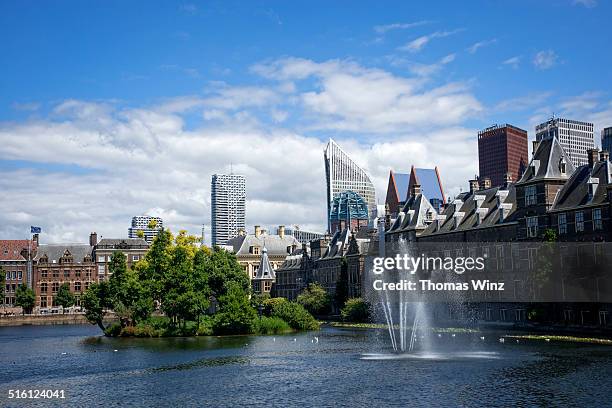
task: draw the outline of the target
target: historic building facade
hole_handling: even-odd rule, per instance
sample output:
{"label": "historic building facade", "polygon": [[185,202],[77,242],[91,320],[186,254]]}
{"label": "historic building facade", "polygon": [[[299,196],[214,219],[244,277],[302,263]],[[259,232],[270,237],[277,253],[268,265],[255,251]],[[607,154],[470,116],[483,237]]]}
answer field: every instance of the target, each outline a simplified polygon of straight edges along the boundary
{"label": "historic building facade", "polygon": [[[0,265],[5,277],[4,297],[2,300],[3,306],[10,309],[14,307],[15,303],[15,292],[20,285],[25,284],[32,288],[33,282],[33,273],[31,273],[33,266],[33,259],[38,248],[38,237],[36,234],[33,240],[0,240]],[[28,275],[32,276],[31,281],[28,281]]]}
{"label": "historic building facade", "polygon": [[98,241],[96,232],[90,235],[90,244],[93,248],[93,255],[96,266],[96,279],[99,281],[104,281],[109,279],[110,273],[108,266],[112,255],[115,251],[121,251],[126,257],[126,261],[128,269],[133,267],[136,263],[144,257],[149,248],[149,244],[144,239],[140,238],[114,239],[104,238]]}

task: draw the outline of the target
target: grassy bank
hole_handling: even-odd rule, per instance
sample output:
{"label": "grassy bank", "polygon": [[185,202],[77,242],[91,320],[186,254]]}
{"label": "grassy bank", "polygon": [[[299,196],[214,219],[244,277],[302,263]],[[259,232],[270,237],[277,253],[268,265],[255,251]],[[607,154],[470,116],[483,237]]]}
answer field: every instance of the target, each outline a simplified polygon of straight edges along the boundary
{"label": "grassy bank", "polygon": [[[361,323],[339,322],[321,322],[331,327],[346,328],[373,329],[387,329],[387,324],[371,323]],[[473,329],[448,327],[449,328],[432,328],[432,331],[438,333],[476,333],[480,330]],[[394,328],[399,329],[399,325],[395,325]]]}
{"label": "grassy bank", "polygon": [[506,335],[502,336],[503,338],[520,339],[527,340],[544,341],[548,342],[550,341],[565,342],[582,343],[593,344],[612,345],[612,339],[597,338],[587,337],[569,336],[561,335],[542,335],[528,334],[526,335]]}

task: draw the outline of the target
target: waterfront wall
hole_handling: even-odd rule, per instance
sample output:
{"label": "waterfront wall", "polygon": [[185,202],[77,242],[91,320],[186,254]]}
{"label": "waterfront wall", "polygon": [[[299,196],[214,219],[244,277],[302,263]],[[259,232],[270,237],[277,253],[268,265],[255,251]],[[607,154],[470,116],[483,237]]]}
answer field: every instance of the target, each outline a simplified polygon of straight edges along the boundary
{"label": "waterfront wall", "polygon": [[[79,324],[90,324],[86,319],[84,314],[54,314],[52,315],[26,315],[4,316],[0,317],[0,327],[30,325],[56,325]],[[114,320],[112,318],[108,318],[109,321]]]}

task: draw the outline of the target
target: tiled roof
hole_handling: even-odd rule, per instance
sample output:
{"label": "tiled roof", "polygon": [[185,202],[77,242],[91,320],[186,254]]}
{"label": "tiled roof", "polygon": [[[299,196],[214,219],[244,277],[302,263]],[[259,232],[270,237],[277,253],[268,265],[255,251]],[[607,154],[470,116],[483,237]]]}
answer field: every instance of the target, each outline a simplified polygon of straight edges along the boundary
{"label": "tiled roof", "polygon": [[30,250],[33,254],[36,250],[37,246],[35,241],[25,240],[0,240],[0,261],[27,261],[21,254],[23,250],[28,251],[28,246],[30,246]]}
{"label": "tiled roof", "polygon": [[237,255],[246,255],[250,254],[249,248],[253,246],[261,248],[265,246],[268,252],[268,256],[285,256],[288,254],[287,247],[301,247],[301,245],[295,237],[289,235],[285,235],[282,239],[279,235],[274,235],[262,234],[257,237],[252,234],[234,237],[227,242],[227,246],[232,248],[234,253]]}
{"label": "tiled roof", "polygon": [[606,199],[606,187],[612,180],[612,164],[608,161],[595,163],[592,169],[587,165],[580,166],[574,173],[559,192],[556,197],[552,210],[562,210],[574,208],[586,205],[596,205],[605,203]]}
{"label": "tiled roof", "polygon": [[40,245],[37,252],[35,259],[37,261],[41,258],[46,255],[49,263],[59,263],[59,259],[68,251],[73,258],[75,263],[82,263],[84,259],[87,255],[92,256],[93,247],[86,244],[47,244],[45,245]]}
{"label": "tiled roof", "polygon": [[[559,142],[556,138],[549,138],[541,141],[527,168],[520,179],[516,184],[519,184],[546,179],[568,179],[575,171],[575,167]],[[561,163],[565,163],[565,173],[561,171]]]}

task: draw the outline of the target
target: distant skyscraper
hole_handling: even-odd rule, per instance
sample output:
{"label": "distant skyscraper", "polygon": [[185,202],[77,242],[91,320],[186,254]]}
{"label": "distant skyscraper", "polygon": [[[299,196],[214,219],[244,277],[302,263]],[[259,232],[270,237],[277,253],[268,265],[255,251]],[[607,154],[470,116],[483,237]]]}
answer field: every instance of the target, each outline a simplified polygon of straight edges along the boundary
{"label": "distant skyscraper", "polygon": [[246,184],[245,177],[241,175],[230,174],[230,175],[216,174],[212,176],[211,189],[211,207],[212,245],[225,245],[228,240],[238,235],[239,230],[245,230],[246,208]]}
{"label": "distant skyscraper", "polygon": [[605,150],[612,154],[612,127],[609,127],[602,130],[601,133],[602,150]]}
{"label": "distant skyscraper", "polygon": [[564,150],[569,156],[573,164],[577,167],[588,163],[587,150],[594,148],[594,140],[593,123],[584,122],[560,118],[553,118],[548,121],[536,126],[536,140],[539,141],[550,138],[557,138]]}
{"label": "distant skyscraper", "polygon": [[488,178],[491,180],[492,186],[499,186],[505,183],[507,173],[511,174],[513,180],[518,180],[522,175],[523,170],[527,165],[529,160],[528,155],[528,136],[527,131],[511,125],[507,124],[503,125],[495,125],[478,132],[479,174],[481,179]]}
{"label": "distant skyscraper", "polygon": [[324,154],[327,188],[327,200],[328,230],[331,230],[331,224],[329,223],[332,201],[342,193],[348,191],[356,192],[362,197],[368,208],[371,219],[375,217],[377,209],[376,204],[375,188],[366,172],[355,163],[351,159],[331,138],[324,152]]}
{"label": "distant skyscraper", "polygon": [[131,225],[128,229],[128,238],[142,238],[149,243],[151,243],[163,228],[163,221],[160,217],[144,216],[134,216],[132,219]]}

